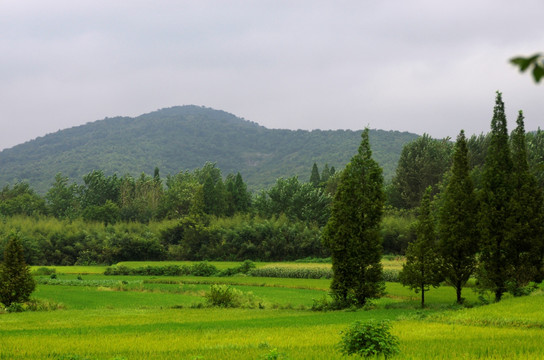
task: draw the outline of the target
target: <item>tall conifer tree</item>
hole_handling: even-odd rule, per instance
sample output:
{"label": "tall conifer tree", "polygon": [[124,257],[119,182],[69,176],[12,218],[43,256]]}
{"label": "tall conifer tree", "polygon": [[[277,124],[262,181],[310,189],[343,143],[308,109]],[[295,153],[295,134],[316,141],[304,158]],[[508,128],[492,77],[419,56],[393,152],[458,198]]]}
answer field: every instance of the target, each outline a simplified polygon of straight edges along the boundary
{"label": "tall conifer tree", "polygon": [[457,303],[463,303],[462,289],[476,268],[476,254],[478,250],[478,234],[477,230],[478,204],[472,181],[469,174],[467,141],[463,130],[461,131],[456,141],[448,185],[441,196],[442,205],[439,212],[438,232],[439,236],[439,252],[442,263],[442,271],[446,281],[456,289]]}
{"label": "tall conifer tree", "polygon": [[509,235],[512,212],[511,205],[511,198],[514,190],[513,181],[513,164],[510,149],[504,105],[501,92],[497,92],[495,108],[491,124],[490,141],[482,178],[480,227],[482,238],[480,261],[480,267],[478,271],[479,284],[481,288],[491,290],[495,295],[495,301],[500,301],[507,288],[507,282],[511,276],[513,258],[511,252],[512,247],[509,243],[511,239]]}
{"label": "tall conifer tree", "polygon": [[318,164],[314,163],[312,169],[310,178],[309,182],[315,187],[318,187],[321,181],[317,165]]}
{"label": "tall conifer tree", "polygon": [[30,269],[24,259],[24,253],[19,236],[15,232],[9,235],[8,242],[4,252],[4,260],[0,267],[0,302],[7,306],[11,305],[14,302],[21,302],[28,301],[31,293],[34,291],[36,283],[31,274]]}
{"label": "tall conifer tree", "polygon": [[542,277],[543,229],[543,202],[542,191],[538,185],[535,177],[529,170],[523,112],[519,111],[516,128],[512,133],[512,153],[514,174],[513,179],[513,190],[511,201],[512,216],[508,225],[510,232],[508,243],[510,249],[506,252],[512,256],[512,276],[509,289],[514,295],[518,294],[520,288],[524,286],[530,281],[541,281]]}
{"label": "tall conifer tree", "polygon": [[425,299],[425,291],[428,291],[431,286],[438,287],[441,280],[440,272],[441,268],[440,258],[436,256],[437,246],[436,242],[437,238],[435,228],[435,224],[431,209],[431,199],[432,187],[429,186],[426,190],[421,201],[418,219],[416,225],[416,231],[417,237],[415,241],[409,244],[406,253],[406,261],[400,274],[399,275],[401,283],[417,292],[421,291],[421,306],[424,307]]}
{"label": "tall conifer tree", "polygon": [[357,153],[346,166],[342,174],[332,205],[331,215],[323,233],[324,243],[330,250],[334,275],[331,286],[332,295],[338,304],[342,306],[354,305],[359,306],[365,305],[369,299],[377,298],[382,295],[384,288],[382,273],[381,257],[382,251],[379,232],[385,197],[383,187],[382,169],[372,158],[368,136],[369,132],[367,128],[362,134],[362,140]]}

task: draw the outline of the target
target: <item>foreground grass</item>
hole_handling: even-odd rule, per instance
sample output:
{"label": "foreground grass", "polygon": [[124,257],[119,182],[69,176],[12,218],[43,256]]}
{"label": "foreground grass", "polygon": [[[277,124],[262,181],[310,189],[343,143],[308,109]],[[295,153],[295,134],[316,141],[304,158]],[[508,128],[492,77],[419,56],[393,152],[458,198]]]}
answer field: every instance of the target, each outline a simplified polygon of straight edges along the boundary
{"label": "foreground grass", "polygon": [[[473,308],[454,307],[455,290],[445,286],[426,292],[427,309],[419,310],[419,295],[396,283],[387,283],[387,295],[366,310],[350,311],[316,312],[308,310],[315,299],[327,296],[329,280],[257,278],[240,276],[223,278],[181,277],[156,277],[84,275],[78,281],[76,275],[61,274],[57,277],[62,281],[77,282],[75,286],[61,285],[39,285],[33,297],[64,304],[65,310],[0,314],[0,359],[101,359],[342,359],[335,347],[341,338],[339,332],[357,320],[388,319],[393,321],[392,332],[399,337],[401,352],[395,359],[544,359],[544,293],[541,289],[533,295],[519,298],[507,297],[498,304],[479,307],[476,295],[468,288],[462,294]],[[245,292],[251,292],[263,300],[265,309],[239,309],[191,308],[204,301],[203,295],[211,284],[221,281]],[[89,286],[92,280],[107,280],[116,286]]]}

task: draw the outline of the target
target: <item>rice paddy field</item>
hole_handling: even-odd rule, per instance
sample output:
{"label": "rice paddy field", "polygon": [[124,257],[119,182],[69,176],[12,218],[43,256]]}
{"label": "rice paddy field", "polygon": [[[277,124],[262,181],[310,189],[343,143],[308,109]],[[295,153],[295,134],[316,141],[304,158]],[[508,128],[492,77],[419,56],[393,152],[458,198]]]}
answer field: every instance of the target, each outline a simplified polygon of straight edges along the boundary
{"label": "rice paddy field", "polygon": [[[337,349],[341,331],[357,320],[391,320],[392,332],[399,337],[400,352],[394,359],[544,359],[544,291],[541,287],[531,295],[517,298],[507,297],[498,304],[481,305],[476,294],[469,287],[462,292],[469,307],[454,306],[455,290],[446,286],[430,290],[426,295],[427,309],[419,308],[419,295],[396,283],[387,283],[387,295],[365,309],[341,311],[311,311],[313,301],[327,296],[330,279],[302,279],[242,276],[223,277],[111,276],[102,275],[106,267],[56,267],[57,279],[53,280],[46,276],[37,276],[39,284],[32,297],[45,303],[61,305],[56,310],[15,313],[0,313],[0,359],[118,359],[345,359]],[[209,292],[211,284],[228,284],[256,299],[259,305],[254,308],[219,308],[206,306],[205,294]],[[325,264],[282,263],[278,264],[257,264],[257,267],[275,266],[310,267],[329,266]],[[152,263],[125,263],[126,267],[154,266]],[[219,268],[229,268],[240,264],[226,263],[212,263]],[[391,267],[398,266],[393,259]]]}

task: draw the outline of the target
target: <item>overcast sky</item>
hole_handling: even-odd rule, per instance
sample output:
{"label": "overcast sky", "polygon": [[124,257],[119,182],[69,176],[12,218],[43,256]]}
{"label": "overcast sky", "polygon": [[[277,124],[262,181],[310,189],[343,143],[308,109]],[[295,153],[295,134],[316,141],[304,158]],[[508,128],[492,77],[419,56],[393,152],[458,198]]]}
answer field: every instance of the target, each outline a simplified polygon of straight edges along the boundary
{"label": "overcast sky", "polygon": [[271,128],[308,129],[361,129],[365,127],[426,133],[436,137],[455,137],[462,128],[469,134],[488,132],[496,90],[502,91],[511,130],[519,108],[524,110],[528,131],[544,125],[544,85],[536,85],[528,74],[520,74],[507,60],[515,55],[527,55],[544,50],[544,0],[466,0],[448,1],[426,0],[283,1],[279,0],[231,1],[202,1],[0,0],[0,150],[58,130],[113,116],[134,116],[171,106],[193,104],[220,109]]}

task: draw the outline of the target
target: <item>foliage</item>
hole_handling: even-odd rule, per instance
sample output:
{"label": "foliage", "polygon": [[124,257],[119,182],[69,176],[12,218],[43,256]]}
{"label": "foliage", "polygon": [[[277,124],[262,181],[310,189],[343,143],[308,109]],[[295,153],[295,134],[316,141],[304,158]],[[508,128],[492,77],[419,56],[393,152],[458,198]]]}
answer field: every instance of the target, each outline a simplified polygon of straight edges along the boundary
{"label": "foliage", "polygon": [[440,195],[441,206],[439,210],[438,225],[439,244],[438,248],[442,264],[442,272],[447,282],[456,289],[457,302],[462,304],[462,289],[474,271],[477,263],[476,259],[479,237],[477,222],[478,216],[478,203],[469,171],[467,142],[463,131],[461,131],[456,141],[453,158],[453,162],[446,187]]}
{"label": "foliage", "polygon": [[427,187],[431,185],[434,194],[438,192],[437,184],[441,181],[443,176],[449,168],[451,160],[452,145],[448,138],[441,140],[434,139],[425,133],[423,136],[416,139],[404,146],[401,153],[391,187],[388,188],[388,200],[390,204],[396,207],[408,209],[417,207]]}
{"label": "foliage", "polygon": [[376,357],[374,356],[382,355],[387,358],[396,354],[400,351],[398,346],[399,344],[398,338],[390,333],[391,324],[387,321],[371,321],[366,322],[356,321],[346,330],[342,331],[342,339],[338,346],[340,351],[346,355],[359,355],[366,358]]}
{"label": "foliage", "polygon": [[15,233],[11,233],[8,237],[8,242],[4,252],[4,257],[3,262],[0,266],[0,302],[9,308],[13,303],[17,303],[27,301],[35,288],[36,284],[24,259],[24,251],[20,241],[19,235]]}
{"label": "foliage", "polygon": [[262,307],[262,302],[251,293],[244,293],[237,289],[227,285],[211,285],[210,291],[205,294],[206,301],[209,306],[228,308],[251,308]]}
{"label": "foliage", "polygon": [[382,249],[379,234],[379,229],[383,211],[384,199],[382,170],[372,158],[368,135],[368,128],[362,133],[362,140],[357,154],[353,157],[344,170],[332,204],[331,216],[323,232],[323,242],[330,251],[334,276],[331,285],[331,291],[335,300],[344,306],[364,306],[368,300],[380,297],[383,291],[381,256]]}
{"label": "foliage", "polygon": [[544,54],[538,53],[528,57],[516,57],[509,60],[514,65],[518,67],[521,72],[524,72],[532,67],[532,76],[535,82],[539,83],[544,76]]}
{"label": "foliage", "polygon": [[416,219],[414,210],[397,209],[390,207],[386,207],[383,219],[381,225],[381,229],[380,233],[383,240],[382,244],[384,253],[401,255],[405,254],[408,244],[416,240],[416,234],[414,226]]}
{"label": "foliage", "polygon": [[288,179],[279,178],[274,186],[267,190],[260,191],[255,200],[255,210],[260,216],[265,217],[279,216],[283,214],[291,221],[303,221],[310,224],[314,223],[321,227],[327,222],[330,211],[329,206],[332,199],[321,189],[316,187],[310,183],[300,183],[296,176]]}
{"label": "foliage", "polygon": [[437,250],[437,238],[435,228],[434,219],[431,212],[431,194],[432,188],[428,187],[423,197],[419,210],[418,220],[415,226],[416,228],[417,238],[415,242],[410,243],[406,252],[406,261],[400,274],[399,277],[402,284],[412,289],[417,293],[421,290],[421,306],[424,307],[425,291],[429,290],[431,286],[438,287],[442,279],[440,274],[441,266],[440,259],[436,256]]}
{"label": "foliage", "polygon": [[6,184],[0,192],[0,216],[12,216],[16,215],[35,216],[44,215],[47,211],[44,200],[32,189],[28,183],[17,183],[11,187]]}

